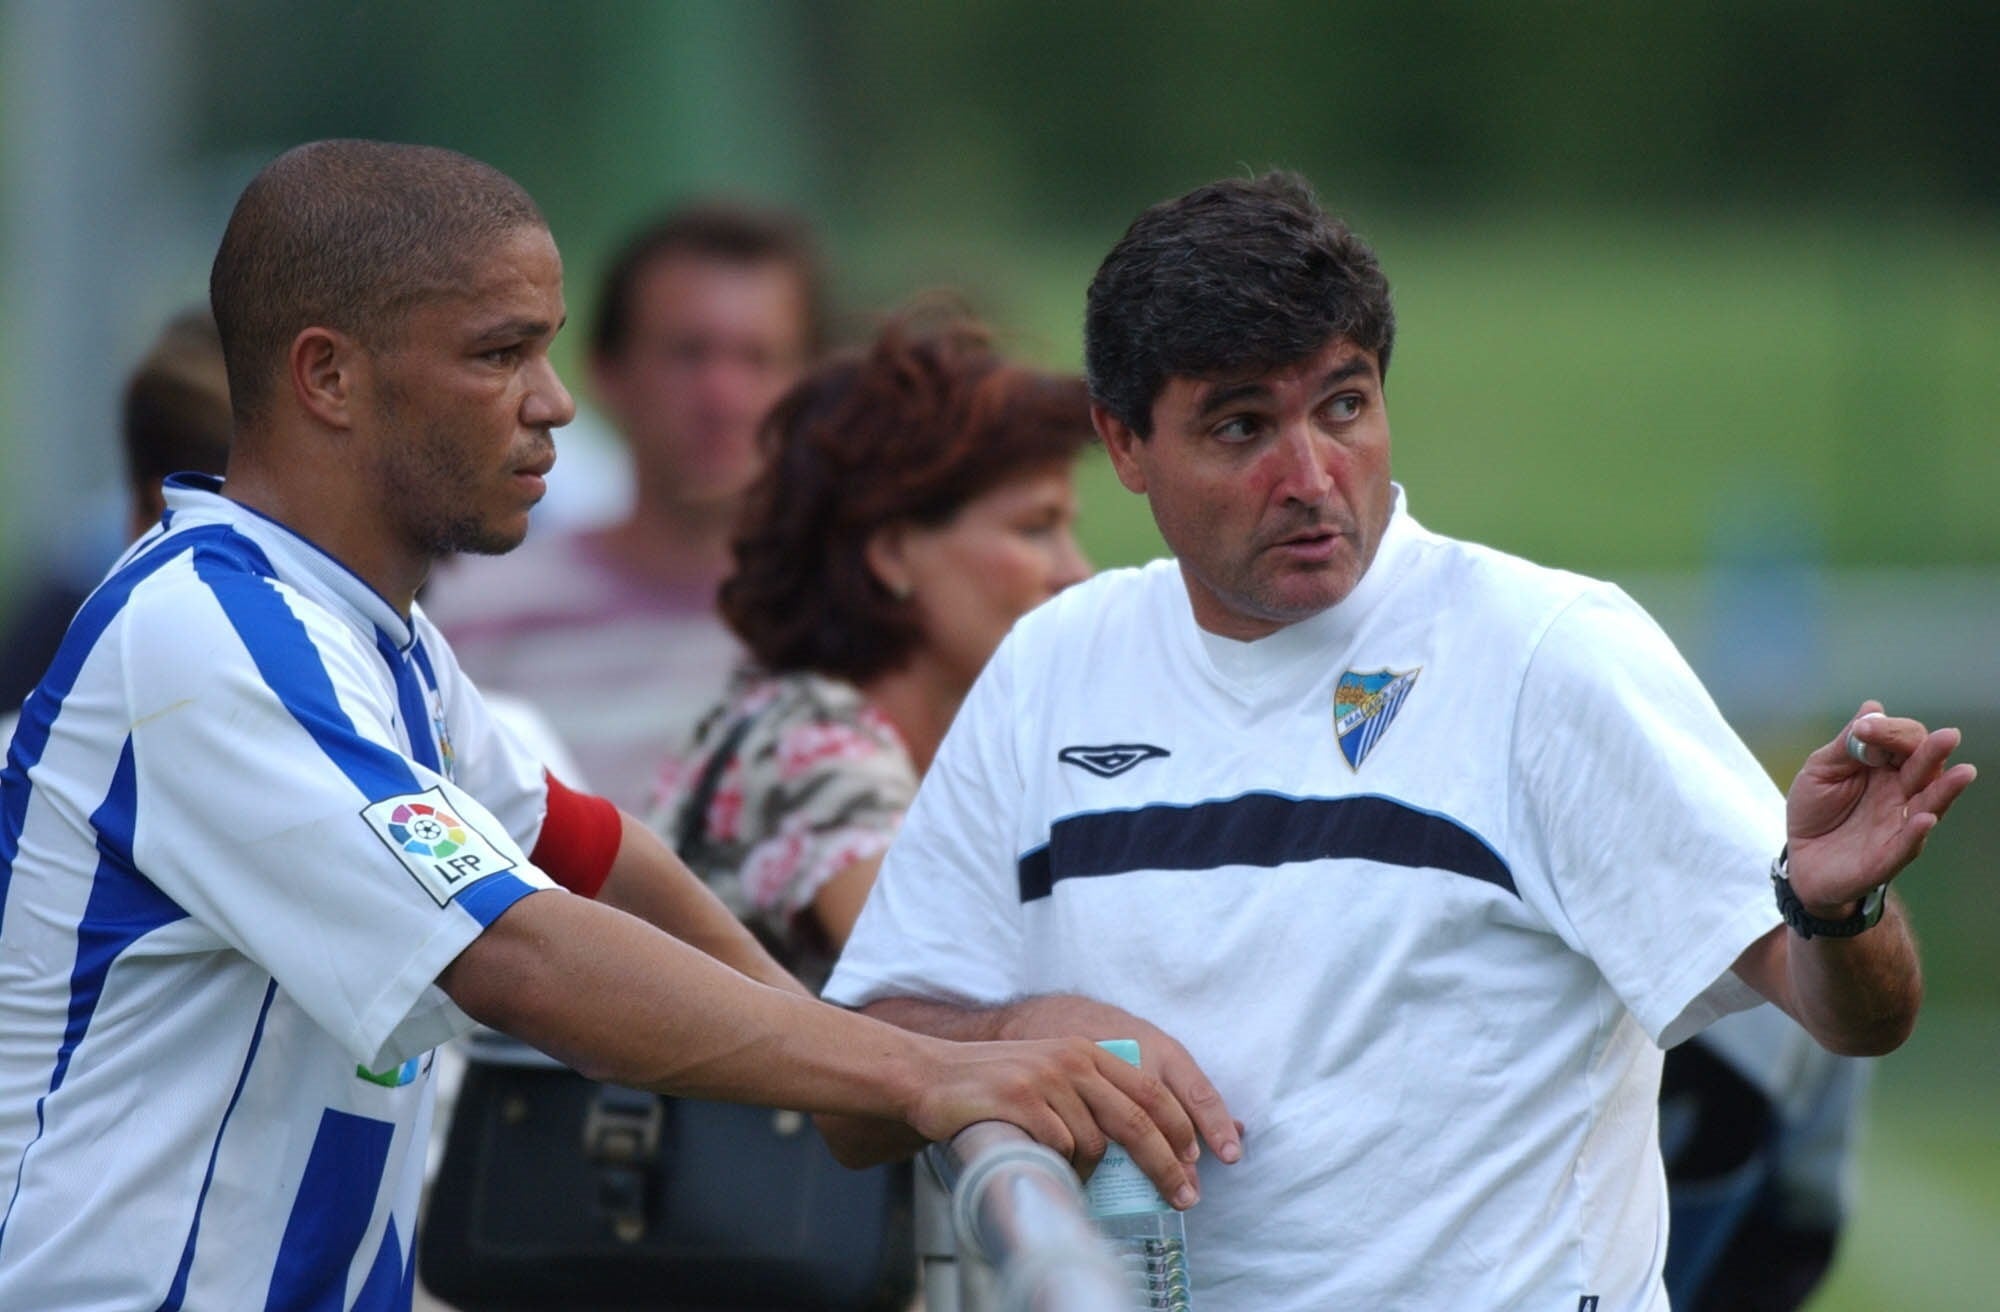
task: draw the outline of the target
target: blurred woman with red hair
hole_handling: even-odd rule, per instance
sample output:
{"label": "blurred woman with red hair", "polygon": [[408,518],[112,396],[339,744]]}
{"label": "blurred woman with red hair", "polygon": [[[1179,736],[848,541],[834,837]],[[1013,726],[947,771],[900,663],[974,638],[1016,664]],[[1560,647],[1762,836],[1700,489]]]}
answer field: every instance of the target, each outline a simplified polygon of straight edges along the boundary
{"label": "blurred woman with red hair", "polygon": [[847,936],[895,830],[959,703],[1017,617],[1089,572],[1073,537],[1075,457],[1093,439],[1083,381],[1031,370],[1002,360],[977,324],[955,319],[938,326],[893,322],[865,353],[832,360],[793,389],[765,422],[766,470],[751,494],[735,545],[736,569],[721,590],[722,614],[752,654],[724,701],[701,722],[692,744],[662,770],[652,823],[784,963],[817,988]]}

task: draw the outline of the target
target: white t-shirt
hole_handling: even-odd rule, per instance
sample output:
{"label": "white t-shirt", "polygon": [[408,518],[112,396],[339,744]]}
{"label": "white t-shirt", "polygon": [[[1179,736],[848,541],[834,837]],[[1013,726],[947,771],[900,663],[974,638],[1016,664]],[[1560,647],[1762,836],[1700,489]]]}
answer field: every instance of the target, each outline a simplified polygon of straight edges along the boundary
{"label": "white t-shirt", "polygon": [[1153,1021],[1187,1045],[1247,1128],[1243,1162],[1203,1169],[1204,1199],[1187,1217],[1197,1304],[1207,1312],[1398,1308],[1626,1312],[1663,1309],[1664,1191],[1655,1133],[1660,1048],[1756,998],[1728,967],[1778,921],[1765,872],[1783,837],[1782,800],[1661,632],[1615,588],[1427,533],[1398,506],[1377,560],[1341,605],[1251,644],[1199,631],[1175,564],[1114,572],[1069,590],[1020,622],[975,686],[937,756],[825,995],[848,1006],[903,993],[983,1005],[1050,991],[1097,996]]}
{"label": "white t-shirt", "polygon": [[81,610],[47,679],[25,706],[0,785],[0,1282],[0,1308],[408,1307],[412,1285],[414,1224],[431,1111],[431,1049],[471,1024],[433,980],[502,910],[550,882],[521,855],[538,834],[546,801],[539,763],[496,726],[421,612],[408,624],[376,592],[306,540],[217,494],[215,480],[171,481],[165,525],[137,543]]}

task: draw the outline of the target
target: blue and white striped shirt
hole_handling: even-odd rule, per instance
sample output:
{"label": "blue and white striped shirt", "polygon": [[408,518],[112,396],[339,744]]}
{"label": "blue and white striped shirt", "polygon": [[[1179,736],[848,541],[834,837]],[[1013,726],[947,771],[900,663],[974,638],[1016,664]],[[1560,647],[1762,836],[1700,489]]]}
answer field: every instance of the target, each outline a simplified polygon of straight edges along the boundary
{"label": "blue and white striped shirt", "polygon": [[81,609],[48,675],[24,707],[0,780],[0,1308],[407,1309],[413,1285],[413,1232],[431,1110],[430,1050],[470,1024],[433,982],[445,966],[510,904],[550,882],[526,860],[546,804],[540,766],[499,728],[420,609],[408,622],[349,569],[284,527],[222,497],[215,479],[170,479],[164,524],[135,545]]}

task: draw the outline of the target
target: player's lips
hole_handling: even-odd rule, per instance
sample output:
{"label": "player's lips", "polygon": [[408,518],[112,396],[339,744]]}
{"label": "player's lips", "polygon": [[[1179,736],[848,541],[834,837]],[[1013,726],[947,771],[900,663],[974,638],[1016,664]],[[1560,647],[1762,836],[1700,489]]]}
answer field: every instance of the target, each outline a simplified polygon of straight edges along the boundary
{"label": "player's lips", "polygon": [[545,479],[556,461],[556,453],[551,444],[540,448],[530,457],[514,468],[513,477],[528,487],[538,499],[546,490]]}
{"label": "player's lips", "polygon": [[1332,559],[1337,553],[1346,535],[1330,527],[1296,533],[1274,541],[1269,549],[1299,563],[1318,563]]}
{"label": "player's lips", "polygon": [[512,472],[512,479],[532,504],[542,499],[546,493],[546,476],[556,460],[552,450],[527,463],[517,467]]}

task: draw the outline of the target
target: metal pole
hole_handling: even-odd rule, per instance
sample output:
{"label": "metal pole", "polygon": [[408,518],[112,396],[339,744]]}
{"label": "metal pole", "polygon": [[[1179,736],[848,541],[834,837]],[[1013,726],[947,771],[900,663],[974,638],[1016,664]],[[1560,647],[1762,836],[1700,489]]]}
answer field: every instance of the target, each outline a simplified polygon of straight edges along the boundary
{"label": "metal pole", "polygon": [[981,1122],[963,1129],[952,1141],[928,1149],[929,1163],[951,1195],[951,1215],[959,1252],[963,1312],[1128,1312],[1133,1304],[1120,1266],[1088,1218],[1076,1175],[1065,1161],[1014,1126],[998,1122]]}

